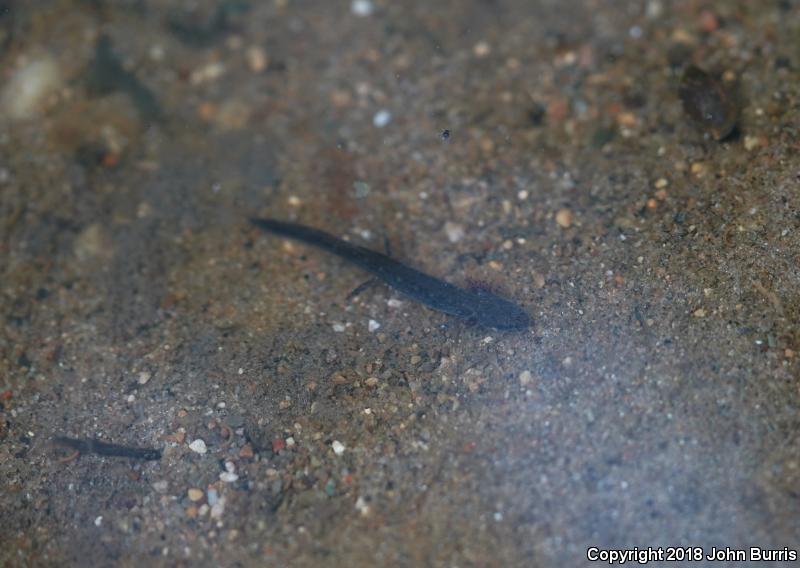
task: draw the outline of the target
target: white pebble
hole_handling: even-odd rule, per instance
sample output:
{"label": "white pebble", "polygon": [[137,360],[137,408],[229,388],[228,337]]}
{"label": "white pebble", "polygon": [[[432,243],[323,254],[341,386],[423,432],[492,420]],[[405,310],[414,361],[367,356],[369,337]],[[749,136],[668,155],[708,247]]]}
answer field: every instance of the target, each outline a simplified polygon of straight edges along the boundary
{"label": "white pebble", "polygon": [[220,474],[219,477],[220,480],[226,483],[232,483],[238,480],[239,476],[235,473],[226,471]]}
{"label": "white pebble", "polygon": [[211,517],[217,519],[221,518],[224,513],[225,507],[225,498],[223,497],[218,500],[211,508]]}
{"label": "white pebble", "polygon": [[49,96],[55,92],[61,86],[61,76],[58,66],[55,61],[49,58],[42,58],[28,63],[13,73],[10,78],[4,79],[5,86],[0,102],[0,114],[4,114],[13,120],[30,118],[37,114]]}
{"label": "white pebble", "polygon": [[191,72],[190,77],[190,83],[193,85],[198,85],[202,83],[213,81],[222,76],[225,72],[225,66],[220,62],[212,62]]}
{"label": "white pebble", "polygon": [[246,52],[246,58],[251,71],[258,73],[264,71],[267,67],[269,61],[266,53],[264,49],[258,46],[251,46]]}
{"label": "white pebble", "polygon": [[197,439],[189,444],[190,449],[195,452],[199,454],[203,454],[207,453],[207,447],[203,439]]}
{"label": "white pebble", "polygon": [[344,324],[338,323],[334,323],[332,326],[334,332],[340,333],[345,331],[346,328]]}
{"label": "white pebble", "polygon": [[375,114],[373,118],[373,122],[374,126],[378,128],[382,128],[388,124],[392,120],[392,115],[390,111],[384,109],[379,111]]}
{"label": "white pebble", "polygon": [[363,496],[359,496],[355,504],[355,508],[363,515],[366,516],[370,513],[370,508],[366,500]]}
{"label": "white pebble", "polygon": [[101,516],[99,516],[95,518],[94,522],[95,526],[100,527],[102,523],[103,517]]}
{"label": "white pebble", "polygon": [[365,17],[370,15],[373,13],[374,7],[370,0],[354,0],[351,4],[351,11],[355,16]]}
{"label": "white pebble", "polygon": [[473,47],[473,51],[474,55],[480,58],[485,57],[490,54],[491,50],[491,46],[485,41],[481,41]]}
{"label": "white pebble", "polygon": [[375,331],[381,327],[380,323],[374,320],[370,319],[368,323],[368,328],[370,332],[374,332]]}
{"label": "white pebble", "polygon": [[144,372],[140,372],[137,380],[138,384],[143,385],[144,385],[150,380],[152,376],[150,372],[142,371]]}
{"label": "white pebble", "polygon": [[334,440],[331,445],[332,448],[335,454],[339,456],[343,454],[345,450],[345,446],[339,441],[338,440]]}
{"label": "white pebble", "polygon": [[465,230],[463,226],[457,223],[449,221],[445,223],[444,229],[449,241],[452,243],[456,243],[463,239],[465,235]]}

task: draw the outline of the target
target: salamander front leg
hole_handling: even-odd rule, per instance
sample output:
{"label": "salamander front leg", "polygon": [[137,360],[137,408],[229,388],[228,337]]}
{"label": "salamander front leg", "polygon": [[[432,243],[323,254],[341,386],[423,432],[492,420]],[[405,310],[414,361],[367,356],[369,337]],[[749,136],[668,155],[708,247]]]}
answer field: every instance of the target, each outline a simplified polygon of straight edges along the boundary
{"label": "salamander front leg", "polygon": [[357,296],[368,289],[376,285],[381,283],[381,280],[377,278],[371,278],[359,285],[348,294],[345,301],[350,302]]}

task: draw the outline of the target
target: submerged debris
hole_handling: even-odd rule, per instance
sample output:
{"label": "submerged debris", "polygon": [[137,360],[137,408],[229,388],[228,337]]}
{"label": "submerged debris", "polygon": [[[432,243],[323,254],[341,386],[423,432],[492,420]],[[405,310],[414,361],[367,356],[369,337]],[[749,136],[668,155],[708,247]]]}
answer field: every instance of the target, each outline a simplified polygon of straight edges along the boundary
{"label": "submerged debris", "polygon": [[679,89],[679,94],[684,110],[691,119],[716,140],[721,140],[732,134],[738,119],[738,107],[732,95],[724,84],[696,66],[690,65],[684,72]]}

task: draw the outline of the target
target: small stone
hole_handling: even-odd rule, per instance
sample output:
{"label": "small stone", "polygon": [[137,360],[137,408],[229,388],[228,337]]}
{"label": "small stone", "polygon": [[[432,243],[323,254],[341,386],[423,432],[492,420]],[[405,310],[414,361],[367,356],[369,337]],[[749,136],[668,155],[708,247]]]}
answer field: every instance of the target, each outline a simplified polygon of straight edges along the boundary
{"label": "small stone", "polygon": [[390,111],[384,109],[379,111],[374,115],[373,119],[373,123],[376,128],[382,128],[389,124],[392,118],[392,115]]}
{"label": "small stone", "polygon": [[95,526],[100,527],[102,523],[103,519],[103,516],[99,516],[95,518],[94,522]]}
{"label": "small stone", "polygon": [[259,46],[251,46],[246,52],[246,57],[249,68],[255,73],[259,73],[263,71],[267,68],[269,61],[265,50]]}
{"label": "small stone", "polygon": [[219,477],[220,480],[226,483],[232,483],[238,480],[239,476],[234,472],[229,472],[227,471],[220,474]]}
{"label": "small stone", "polygon": [[225,507],[225,498],[220,498],[211,508],[211,517],[217,519],[221,518],[224,513]]}
{"label": "small stone", "polygon": [[530,384],[532,380],[532,375],[530,371],[526,370],[521,372],[518,378],[521,385],[525,386]]}
{"label": "small stone", "polygon": [[621,126],[629,128],[635,128],[638,124],[638,120],[635,114],[628,112],[620,112],[616,117],[617,123]]}
{"label": "small stone", "polygon": [[448,239],[452,243],[456,243],[463,239],[465,235],[465,230],[463,225],[449,221],[444,224],[444,229]]}
{"label": "small stone", "polygon": [[662,177],[663,178],[660,178],[655,182],[654,187],[657,189],[661,189],[667,187],[669,183],[667,179]]}
{"label": "small stone", "polygon": [[187,492],[188,498],[193,502],[197,502],[204,498],[205,493],[203,490],[196,488],[190,488]]}
{"label": "small stone", "polygon": [[361,17],[366,17],[372,14],[374,10],[374,6],[370,0],[354,0],[351,4],[351,12],[355,15]]}
{"label": "small stone", "polygon": [[701,178],[705,173],[705,164],[702,162],[695,162],[691,164],[690,169],[691,173]]}
{"label": "small stone", "polygon": [[193,505],[191,505],[186,508],[185,513],[188,518],[196,518],[198,515],[199,511],[197,507]]}
{"label": "small stone", "polygon": [[758,137],[754,136],[748,136],[750,135],[744,137],[744,146],[747,151],[751,151],[756,148],[760,145],[760,141]]}
{"label": "small stone", "polygon": [[140,371],[137,381],[139,385],[145,385],[150,379],[152,375],[148,372],[145,371],[141,372]]}
{"label": "small stone", "polygon": [[0,92],[0,118],[9,118],[13,120],[20,120],[32,118],[43,111],[49,98],[61,87],[63,80],[58,63],[49,57],[33,60],[10,74],[7,64],[5,67],[2,92]]}
{"label": "small stone", "polygon": [[73,243],[73,248],[75,256],[81,261],[89,261],[95,259],[107,260],[113,257],[113,245],[107,232],[100,223],[93,223],[84,229],[75,239]]}
{"label": "small stone", "polygon": [[331,445],[331,446],[333,450],[336,455],[340,456],[344,453],[345,449],[345,446],[340,441],[336,440],[334,440]]}
{"label": "small stone", "polygon": [[706,312],[703,308],[699,308],[693,312],[693,316],[697,318],[702,318],[706,316]]}
{"label": "small stone", "polygon": [[253,458],[254,456],[254,452],[252,447],[250,444],[246,444],[240,449],[239,453],[239,457],[244,458]]}
{"label": "small stone", "polygon": [[542,289],[545,285],[546,284],[545,277],[541,274],[537,272],[533,272],[533,280],[534,286],[538,289]]}
{"label": "small stone", "polygon": [[375,331],[381,327],[380,323],[372,319],[370,319],[368,323],[368,328],[370,332],[374,332]]}
{"label": "small stone", "polygon": [[337,89],[333,90],[330,96],[331,103],[338,108],[345,108],[352,104],[352,96],[350,92],[345,90]]}
{"label": "small stone", "polygon": [[162,480],[155,482],[151,485],[155,491],[159,493],[164,493],[167,491],[168,487],[168,482],[165,480]]}
{"label": "small stone", "polygon": [[360,514],[364,516],[368,516],[370,512],[370,508],[366,500],[363,496],[359,496],[356,501],[355,506],[356,510],[358,510]]}
{"label": "small stone", "polygon": [[491,50],[491,46],[485,41],[479,41],[473,48],[473,52],[476,57],[481,58],[485,57],[490,54]]}
{"label": "small stone", "polygon": [[216,488],[212,487],[207,490],[207,501],[210,506],[212,506],[216,504],[219,498],[219,496]]}
{"label": "small stone", "polygon": [[556,214],[555,219],[558,225],[564,229],[568,228],[572,225],[573,221],[573,215],[570,209],[564,208],[558,210]]}
{"label": "small stone", "polygon": [[376,377],[369,377],[365,382],[366,386],[372,388],[376,387],[379,383],[379,379]]}
{"label": "small stone", "polygon": [[215,80],[222,76],[225,72],[225,66],[220,62],[212,62],[191,72],[190,77],[190,82],[192,85],[196,85]]}
{"label": "small stone", "polygon": [[363,181],[358,180],[353,183],[353,185],[355,192],[355,196],[358,198],[364,198],[368,196],[371,191],[371,186],[367,183]]}
{"label": "small stone", "polygon": [[739,109],[727,83],[720,81],[695,65],[689,65],[684,72],[679,89],[679,96],[682,102],[685,113],[699,127],[718,141],[724,139],[733,132],[737,122]]}
{"label": "small stone", "polygon": [[207,447],[203,439],[196,439],[189,444],[189,448],[193,451],[199,454],[203,454],[207,453]]}
{"label": "small stone", "polygon": [[700,25],[704,32],[709,33],[713,32],[718,29],[719,25],[719,21],[716,15],[710,9],[705,9],[700,12]]}

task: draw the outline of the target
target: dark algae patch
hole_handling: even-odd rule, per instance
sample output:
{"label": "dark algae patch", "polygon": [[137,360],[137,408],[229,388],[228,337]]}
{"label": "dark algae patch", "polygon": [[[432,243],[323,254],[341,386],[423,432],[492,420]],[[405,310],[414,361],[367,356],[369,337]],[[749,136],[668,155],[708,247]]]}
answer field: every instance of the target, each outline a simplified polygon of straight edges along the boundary
{"label": "dark algae patch", "polygon": [[722,140],[729,136],[734,131],[738,118],[738,107],[733,94],[724,84],[695,65],[690,65],[685,71],[682,77],[679,89],[679,95],[685,112],[703,131],[709,134],[716,140]]}
{"label": "dark algae patch", "polygon": [[250,221],[262,230],[309,244],[341,257],[369,272],[403,294],[428,307],[482,326],[503,330],[520,330],[531,326],[530,316],[517,305],[488,291],[481,290],[471,291],[463,289],[419,271],[385,255],[347,242],[317,229],[294,223],[258,218]]}

